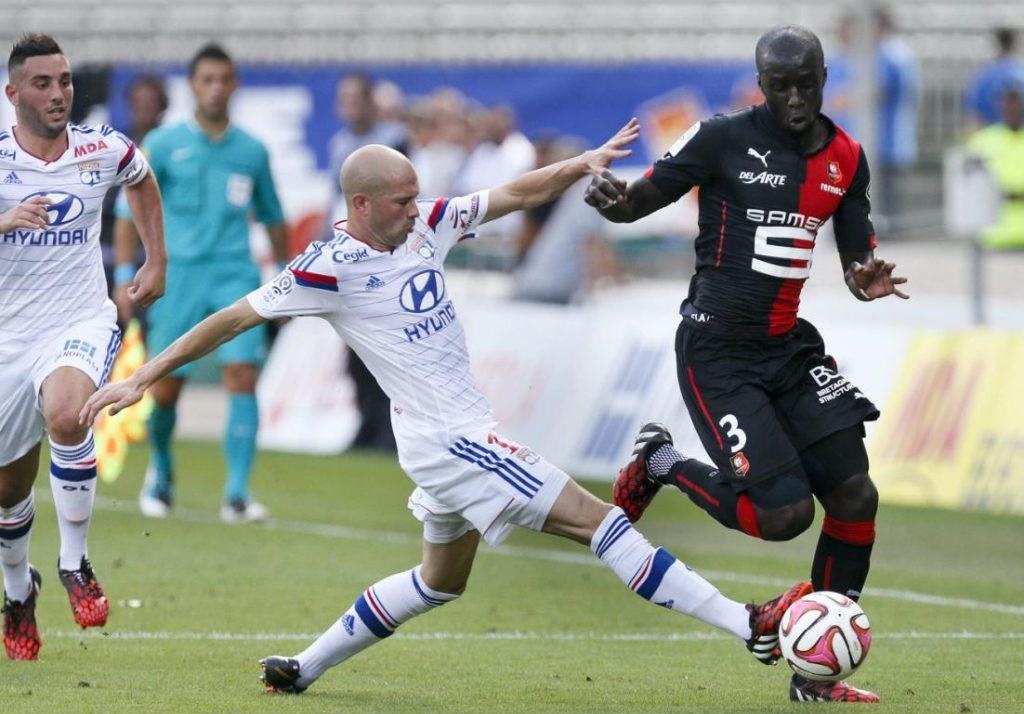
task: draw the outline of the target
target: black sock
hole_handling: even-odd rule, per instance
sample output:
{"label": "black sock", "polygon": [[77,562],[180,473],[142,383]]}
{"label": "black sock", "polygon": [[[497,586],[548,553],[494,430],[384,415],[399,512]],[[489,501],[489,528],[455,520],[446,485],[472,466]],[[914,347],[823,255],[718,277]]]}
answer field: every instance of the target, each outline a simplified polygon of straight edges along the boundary
{"label": "black sock", "polygon": [[812,583],[815,590],[827,590],[841,593],[856,601],[861,595],[870,567],[870,559],[875,537],[875,520],[859,522],[843,522],[826,515],[812,566]]}

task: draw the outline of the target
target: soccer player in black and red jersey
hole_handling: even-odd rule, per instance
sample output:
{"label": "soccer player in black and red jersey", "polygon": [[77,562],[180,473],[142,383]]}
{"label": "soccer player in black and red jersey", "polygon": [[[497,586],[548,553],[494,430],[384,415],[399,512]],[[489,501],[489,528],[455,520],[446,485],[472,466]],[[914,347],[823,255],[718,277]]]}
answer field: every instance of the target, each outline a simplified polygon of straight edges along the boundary
{"label": "soccer player in black and red jersey", "polygon": [[[893,276],[894,265],[876,257],[868,194],[869,168],[861,146],[820,111],[827,72],[819,39],[807,29],[792,26],[773,29],[758,39],[755,56],[764,103],[697,123],[641,178],[627,185],[608,170],[593,179],[585,200],[612,222],[632,222],[665,206],[697,186],[700,190],[696,273],[682,307],[676,345],[679,384],[691,418],[714,466],[681,456],[662,424],[647,424],[638,435],[633,460],[621,471],[614,488],[616,502],[636,521],[662,485],[674,485],[724,526],[767,540],[788,540],[812,525],[816,497],[826,513],[811,572],[814,589],[839,591],[857,600],[866,579],[874,537],[878,494],[869,476],[863,422],[878,419],[878,409],[838,371],[815,327],[797,316],[801,288],[809,273],[817,230],[831,217],[847,285],[856,298],[865,302],[890,295],[908,298],[899,288],[907,279]],[[794,674],[789,693],[792,700],[878,702],[878,696],[843,683],[812,682]]]}

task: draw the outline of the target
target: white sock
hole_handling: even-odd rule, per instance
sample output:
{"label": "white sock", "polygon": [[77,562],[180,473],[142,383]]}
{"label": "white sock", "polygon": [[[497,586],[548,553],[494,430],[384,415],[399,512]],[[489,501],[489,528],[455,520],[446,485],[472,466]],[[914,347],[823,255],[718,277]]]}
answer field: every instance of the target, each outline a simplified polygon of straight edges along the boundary
{"label": "white sock", "polygon": [[656,604],[696,618],[706,623],[727,631],[745,640],[750,637],[749,613],[744,604],[727,599],[710,583],[663,548],[654,549],[644,536],[633,528],[623,511],[616,507],[609,512],[595,532],[591,544],[592,551],[632,590],[642,597]]}
{"label": "white sock", "polygon": [[31,582],[28,559],[30,534],[35,515],[34,492],[30,492],[29,496],[23,501],[8,508],[0,507],[0,567],[3,573],[4,589],[9,599],[15,602],[23,602],[31,593]]}
{"label": "white sock", "polygon": [[420,575],[420,565],[413,569],[392,575],[367,588],[343,616],[296,658],[300,665],[299,686],[307,687],[327,670],[392,634],[399,625],[414,617],[453,600],[459,596],[433,590],[426,586]]}
{"label": "white sock", "polygon": [[87,538],[97,482],[96,457],[92,431],[90,431],[84,441],[76,445],[59,445],[50,439],[51,457],[50,480],[61,539],[59,567],[65,570],[78,570],[81,566],[81,559],[87,556]]}

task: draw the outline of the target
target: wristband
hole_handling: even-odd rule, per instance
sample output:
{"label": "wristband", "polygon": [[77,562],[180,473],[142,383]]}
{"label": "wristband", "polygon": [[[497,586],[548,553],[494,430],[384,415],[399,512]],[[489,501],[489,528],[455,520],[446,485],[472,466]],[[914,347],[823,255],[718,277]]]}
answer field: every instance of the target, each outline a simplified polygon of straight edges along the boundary
{"label": "wristband", "polygon": [[114,285],[118,287],[132,283],[136,274],[136,269],[134,265],[129,263],[122,263],[114,267],[113,274]]}

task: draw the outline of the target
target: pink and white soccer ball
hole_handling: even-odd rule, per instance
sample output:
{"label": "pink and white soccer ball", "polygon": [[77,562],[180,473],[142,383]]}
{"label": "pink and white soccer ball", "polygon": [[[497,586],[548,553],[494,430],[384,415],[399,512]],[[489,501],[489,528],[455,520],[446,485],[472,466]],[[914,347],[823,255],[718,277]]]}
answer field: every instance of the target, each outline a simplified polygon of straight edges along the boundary
{"label": "pink and white soccer ball", "polygon": [[779,641],[783,658],[796,673],[808,679],[820,681],[837,681],[848,676],[862,664],[870,649],[871,631],[867,617],[857,603],[844,595],[834,592],[821,591],[808,594],[793,603],[783,616],[779,630]]}

